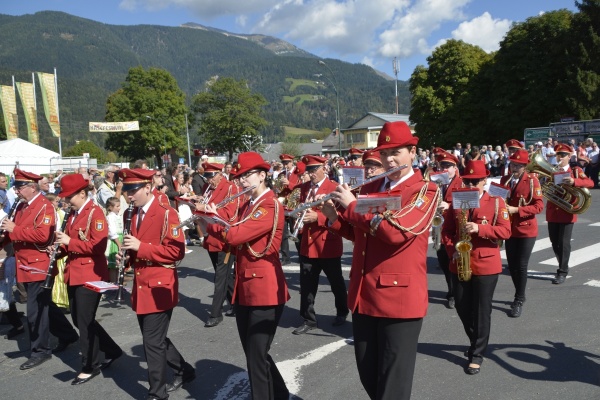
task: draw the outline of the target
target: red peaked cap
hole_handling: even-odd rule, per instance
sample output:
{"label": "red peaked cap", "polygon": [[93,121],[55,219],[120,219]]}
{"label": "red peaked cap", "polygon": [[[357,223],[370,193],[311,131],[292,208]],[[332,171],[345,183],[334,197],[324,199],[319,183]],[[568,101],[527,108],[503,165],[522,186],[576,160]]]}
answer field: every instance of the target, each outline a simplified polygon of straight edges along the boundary
{"label": "red peaked cap", "polygon": [[554,146],[554,151],[557,152],[573,153],[573,148],[569,145],[565,143],[560,143]]}
{"label": "red peaked cap", "polygon": [[374,149],[378,151],[384,149],[417,145],[419,137],[413,135],[408,125],[402,121],[398,121],[396,122],[386,122],[383,126],[378,137],[377,147]]}
{"label": "red peaked cap", "polygon": [[318,167],[324,164],[328,160],[324,157],[322,157],[315,155],[304,155],[301,161],[305,163],[306,167],[306,170],[309,171]]}
{"label": "red peaked cap", "polygon": [[437,162],[450,162],[456,165],[458,165],[458,158],[452,154],[444,150],[442,150],[442,151],[435,154],[435,158]]}
{"label": "red peaked cap", "polygon": [[507,148],[516,148],[523,149],[524,147],[518,140],[514,139],[509,139],[505,144]]}
{"label": "red peaked cap", "polygon": [[306,170],[306,166],[303,161],[298,161],[296,164],[296,168],[294,172],[295,173],[299,175],[303,174]]}
{"label": "red peaked cap", "polygon": [[258,169],[262,170],[269,171],[271,167],[267,162],[265,162],[261,155],[255,152],[245,152],[238,155],[237,171],[235,175],[232,179],[237,178],[247,172],[254,169]]}
{"label": "red peaked cap", "polygon": [[201,165],[204,169],[203,176],[206,178],[210,178],[214,176],[223,170],[224,164],[212,163],[208,163],[206,162]]}
{"label": "red peaked cap", "polygon": [[510,162],[515,163],[524,164],[528,164],[529,160],[529,154],[527,150],[523,149],[519,149],[509,157]]}
{"label": "red peaked cap", "polygon": [[136,169],[123,169],[119,170],[119,176],[123,181],[123,186],[122,191],[131,191],[142,187],[149,183],[152,183],[153,176],[155,175],[155,171],[150,169],[150,170],[138,168]]}
{"label": "red peaked cap", "polygon": [[281,161],[292,161],[294,160],[294,156],[289,154],[281,154],[279,157]]}
{"label": "red peaked cap", "polygon": [[351,155],[360,155],[364,153],[364,151],[353,147],[354,148],[350,148],[349,153]]}
{"label": "red peaked cap", "polygon": [[477,179],[486,178],[490,173],[486,168],[485,164],[483,160],[473,160],[469,161],[465,167],[464,172],[462,176],[463,179]]}
{"label": "red peaked cap", "polygon": [[36,183],[43,178],[35,173],[27,172],[17,168],[14,169],[15,179],[13,185],[19,187],[31,183]]}
{"label": "red peaked cap", "polygon": [[374,150],[370,149],[372,150],[368,150],[363,153],[362,158],[363,163],[364,165],[367,161],[376,163],[380,165],[382,165],[381,159],[379,151]]}
{"label": "red peaked cap", "polygon": [[58,195],[62,198],[66,198],[71,196],[89,187],[90,182],[84,178],[82,174],[70,174],[61,178],[61,191]]}

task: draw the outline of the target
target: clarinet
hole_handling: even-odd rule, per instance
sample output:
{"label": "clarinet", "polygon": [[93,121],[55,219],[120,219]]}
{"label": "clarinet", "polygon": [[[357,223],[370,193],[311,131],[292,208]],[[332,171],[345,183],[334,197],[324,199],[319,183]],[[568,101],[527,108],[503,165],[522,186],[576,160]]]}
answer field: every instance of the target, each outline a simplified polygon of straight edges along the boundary
{"label": "clarinet", "polygon": [[[55,265],[56,258],[58,251],[60,247],[60,243],[55,243],[51,253],[50,254],[50,258],[46,276],[44,283],[42,286],[45,289],[52,289],[53,281],[53,275],[52,275]],[[66,214],[59,230],[60,232],[64,232],[66,228],[67,223],[71,213],[69,208],[69,213]]]}
{"label": "clarinet", "polygon": [[[12,222],[13,221],[15,212],[17,207],[21,202],[22,200],[18,199],[20,200],[14,202],[7,215],[5,218],[6,219]],[[0,232],[0,236],[3,236],[7,233],[5,232],[7,231],[3,230],[1,231]]]}
{"label": "clarinet", "polygon": [[[126,259],[128,251],[126,249],[122,254],[121,258],[118,264],[118,288],[115,300],[121,302],[123,299],[123,294],[125,271],[124,273]],[[127,210],[126,210],[124,227],[123,236],[129,235],[130,233],[131,224],[133,213],[134,206],[134,202],[131,201]]]}

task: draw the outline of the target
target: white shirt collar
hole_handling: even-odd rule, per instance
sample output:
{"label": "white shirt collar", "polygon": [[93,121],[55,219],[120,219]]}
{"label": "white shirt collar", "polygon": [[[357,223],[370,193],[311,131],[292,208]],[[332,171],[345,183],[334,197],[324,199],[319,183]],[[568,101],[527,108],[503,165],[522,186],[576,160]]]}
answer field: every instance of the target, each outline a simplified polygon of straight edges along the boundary
{"label": "white shirt collar", "polygon": [[250,200],[250,205],[252,205],[254,204],[262,197],[268,192],[271,190],[269,189],[268,189],[264,191],[259,195],[255,198]]}
{"label": "white shirt collar", "polygon": [[148,211],[155,197],[153,196],[155,195],[151,195],[150,199],[149,200],[142,208],[142,209],[144,212],[145,215]]}
{"label": "white shirt collar", "polygon": [[390,190],[394,189],[396,186],[405,181],[409,178],[414,175],[414,170],[410,167],[409,170],[407,174],[402,177],[398,180],[392,181],[387,177],[385,179],[383,188],[387,182],[390,182]]}
{"label": "white shirt collar", "polygon": [[31,205],[34,200],[38,197],[42,195],[41,191],[40,193],[39,191],[38,194],[31,199],[28,203],[28,205]]}

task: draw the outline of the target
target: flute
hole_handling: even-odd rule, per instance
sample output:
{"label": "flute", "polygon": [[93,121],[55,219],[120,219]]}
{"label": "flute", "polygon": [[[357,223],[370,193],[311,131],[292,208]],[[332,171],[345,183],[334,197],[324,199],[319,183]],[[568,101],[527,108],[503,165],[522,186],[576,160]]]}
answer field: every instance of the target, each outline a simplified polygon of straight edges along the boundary
{"label": "flute", "polygon": [[[42,286],[45,289],[52,289],[53,280],[52,282],[53,275],[53,271],[55,264],[57,254],[60,247],[60,243],[55,243],[49,258],[50,258],[46,276],[45,280]],[[59,229],[59,232],[64,232],[69,219],[71,215],[71,208],[69,208],[69,212],[65,214],[65,216]]]}
{"label": "flute", "polygon": [[[118,289],[115,298],[116,301],[122,301],[122,295],[124,284],[124,278],[125,276],[124,269],[127,256],[127,250],[123,251],[122,256],[118,264]],[[131,223],[133,214],[134,205],[134,201],[131,201],[125,215],[125,220],[123,233],[123,237],[130,234]]]}
{"label": "flute", "polygon": [[[285,216],[295,216],[304,211],[319,205],[329,200],[333,197],[331,193],[324,196],[320,199],[309,203],[304,203],[295,209],[290,211],[285,212]],[[355,190],[367,184],[385,177],[400,171],[408,167],[409,166],[405,164],[400,166],[390,169],[382,173],[365,180],[360,184],[353,185],[348,189],[351,191]]]}

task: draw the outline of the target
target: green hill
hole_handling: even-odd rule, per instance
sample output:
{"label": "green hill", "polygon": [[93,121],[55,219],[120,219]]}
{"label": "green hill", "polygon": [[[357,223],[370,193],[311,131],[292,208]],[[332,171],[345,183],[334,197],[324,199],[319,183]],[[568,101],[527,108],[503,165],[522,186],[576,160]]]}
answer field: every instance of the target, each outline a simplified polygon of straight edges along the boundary
{"label": "green hill", "polygon": [[[318,58],[275,38],[261,35],[235,35],[190,24],[185,27],[171,27],[144,25],[130,26],[109,25],[59,12],[46,11],[30,15],[16,16],[0,15],[0,84],[11,84],[11,74],[18,81],[31,81],[31,71],[51,72],[57,67],[63,147],[74,144],[75,140],[89,139],[103,146],[104,136],[87,133],[87,122],[104,120],[106,98],[120,86],[130,67],[136,66],[165,68],[174,76],[189,100],[196,93],[204,88],[204,83],[214,76],[227,76],[247,80],[252,89],[262,94],[269,103],[264,110],[264,116],[271,124],[263,131],[266,141],[282,139],[284,125],[317,131],[335,126],[336,95],[330,81],[337,81],[342,127],[349,125],[369,111],[393,112],[395,106],[393,81],[386,80],[369,66],[326,59],[327,64],[335,74],[334,80],[326,69],[318,64]],[[40,122],[40,136],[44,146],[57,148],[56,139],[51,138],[46,122]],[[400,112],[407,113],[410,107],[406,82],[399,83],[400,96]],[[42,119],[41,101],[38,90],[38,118]],[[20,126],[20,137],[25,137],[25,126]],[[192,141],[200,140],[191,129]],[[327,77],[315,78],[318,73]]]}

